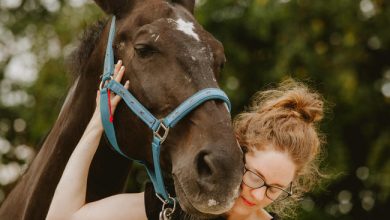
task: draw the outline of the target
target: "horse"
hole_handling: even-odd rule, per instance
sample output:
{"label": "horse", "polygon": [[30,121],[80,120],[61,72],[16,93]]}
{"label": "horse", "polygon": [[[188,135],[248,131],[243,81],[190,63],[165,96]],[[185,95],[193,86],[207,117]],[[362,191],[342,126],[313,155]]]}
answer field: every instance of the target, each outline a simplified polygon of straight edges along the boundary
{"label": "horse", "polygon": [[[226,60],[222,44],[203,28],[194,18],[194,0],[177,0],[173,1],[159,0],[119,0],[113,1],[95,0],[96,4],[108,15],[115,15],[117,21],[113,45],[115,60],[122,59],[126,69],[123,81],[130,80],[129,91],[156,117],[163,118],[185,100],[198,91],[207,88],[218,88],[217,79]],[[243,156],[232,129],[230,114],[222,101],[210,100],[203,103],[181,120],[170,132],[162,146],[160,161],[166,181],[171,182],[175,190],[171,194],[176,196],[181,208],[192,217],[206,218],[216,216],[230,209],[239,193],[243,167]],[[108,21],[99,22],[86,33],[77,50],[72,54],[74,79],[55,124],[47,136],[39,152],[26,172],[4,201],[0,209],[0,219],[8,220],[33,219],[44,219],[46,215],[55,189],[69,157],[80,139],[95,108],[95,100],[105,57],[105,47],[108,40],[110,25]],[[123,192],[128,174],[132,165],[131,161],[112,150],[108,140],[103,136],[93,160],[88,177],[86,201],[90,202]],[[128,108],[121,102],[116,109],[114,122],[118,144],[124,154],[137,160],[142,160],[151,167],[153,163],[151,147],[152,131]]]}

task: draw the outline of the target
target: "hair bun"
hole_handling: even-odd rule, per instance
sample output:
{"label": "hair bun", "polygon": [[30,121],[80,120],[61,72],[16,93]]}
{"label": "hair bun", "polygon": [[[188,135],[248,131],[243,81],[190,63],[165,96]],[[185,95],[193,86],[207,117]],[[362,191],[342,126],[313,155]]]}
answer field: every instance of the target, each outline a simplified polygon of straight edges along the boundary
{"label": "hair bun", "polygon": [[257,95],[255,104],[258,108],[257,110],[258,112],[274,110],[280,109],[287,110],[286,114],[291,114],[302,119],[304,121],[308,123],[316,122],[320,121],[323,117],[324,110],[322,97],[317,93],[313,91],[309,90],[307,86],[302,83],[297,82],[291,79],[284,81],[275,89],[264,91]]}
{"label": "hair bun", "polygon": [[275,107],[281,107],[285,109],[290,110],[302,119],[308,123],[320,121],[323,117],[323,103],[316,93],[311,93],[307,91],[307,88],[297,88],[288,92],[280,98],[278,103],[275,104]]}

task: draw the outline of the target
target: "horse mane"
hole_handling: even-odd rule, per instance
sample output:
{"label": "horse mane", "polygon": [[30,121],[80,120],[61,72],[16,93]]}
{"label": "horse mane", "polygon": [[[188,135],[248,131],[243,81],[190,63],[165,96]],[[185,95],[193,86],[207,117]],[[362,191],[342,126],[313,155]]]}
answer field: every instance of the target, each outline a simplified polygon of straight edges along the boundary
{"label": "horse mane", "polygon": [[105,20],[100,20],[88,26],[80,36],[79,39],[79,43],[76,49],[75,48],[71,54],[66,58],[66,64],[68,71],[71,75],[74,81],[74,79],[86,72],[85,69],[87,62],[86,62],[89,58],[95,47],[100,39],[103,30],[105,26],[109,19],[103,19]]}

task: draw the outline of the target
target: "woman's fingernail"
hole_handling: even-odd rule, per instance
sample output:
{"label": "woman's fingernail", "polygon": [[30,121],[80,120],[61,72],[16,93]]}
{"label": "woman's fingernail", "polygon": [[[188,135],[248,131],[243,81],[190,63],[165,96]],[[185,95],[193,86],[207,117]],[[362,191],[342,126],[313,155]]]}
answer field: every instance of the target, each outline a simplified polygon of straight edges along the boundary
{"label": "woman's fingernail", "polygon": [[119,65],[122,64],[122,60],[118,60],[117,64]]}
{"label": "woman's fingernail", "polygon": [[125,67],[123,66],[121,66],[120,71],[123,71]]}

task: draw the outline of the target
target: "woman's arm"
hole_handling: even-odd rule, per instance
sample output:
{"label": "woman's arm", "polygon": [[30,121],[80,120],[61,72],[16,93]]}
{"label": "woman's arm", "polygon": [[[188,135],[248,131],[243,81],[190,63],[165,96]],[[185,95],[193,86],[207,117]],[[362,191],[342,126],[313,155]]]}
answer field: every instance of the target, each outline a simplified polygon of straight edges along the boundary
{"label": "woman's arm", "polygon": [[[95,111],[84,133],[72,154],[67,164],[55,191],[46,219],[137,219],[146,219],[146,215],[144,210],[143,193],[135,194],[124,194],[112,196],[98,201],[86,204],[86,191],[89,168],[100,141],[103,131],[100,112],[100,95],[98,91],[96,100],[97,104]],[[118,83],[122,79],[124,72],[124,68],[119,61],[115,68],[114,78]],[[121,99],[119,96],[111,97],[111,104],[113,112]],[[128,88],[130,82],[126,81],[125,88]]]}

